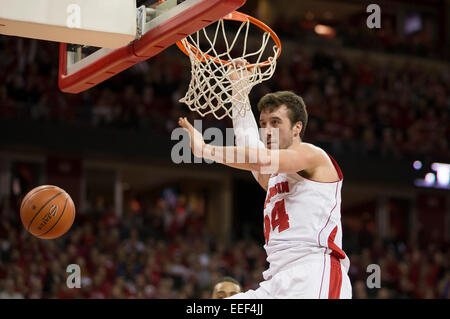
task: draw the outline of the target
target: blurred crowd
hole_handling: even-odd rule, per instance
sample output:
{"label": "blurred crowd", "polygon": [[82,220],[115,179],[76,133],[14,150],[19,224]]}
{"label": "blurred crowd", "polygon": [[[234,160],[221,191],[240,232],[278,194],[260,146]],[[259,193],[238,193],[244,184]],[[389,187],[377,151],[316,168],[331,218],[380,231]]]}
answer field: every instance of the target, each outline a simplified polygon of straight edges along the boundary
{"label": "blurred crowd", "polygon": [[[416,31],[399,35],[398,23],[390,15],[385,15],[382,20],[382,27],[371,29],[366,27],[367,19],[366,13],[359,16],[351,18],[345,23],[340,24],[323,22],[324,25],[331,25],[334,32],[328,36],[329,39],[348,48],[358,49],[399,55],[414,56],[442,60],[448,60],[448,56],[444,52],[444,45],[439,39],[438,32],[435,27],[436,21],[430,17],[422,17],[421,26]],[[294,40],[300,38],[305,39],[310,42],[322,42],[321,37],[315,31],[316,21],[314,16],[311,11],[304,19],[300,19],[294,16],[289,18],[278,16],[273,23],[273,29],[283,38],[290,38]]]}
{"label": "blurred crowd", "polygon": [[[202,203],[194,204],[183,195],[167,192],[151,203],[130,200],[123,216],[119,218],[110,210],[104,207],[101,200],[94,204],[85,214],[81,213],[77,215],[76,222],[67,235],[55,240],[40,240],[27,233],[20,223],[19,215],[14,213],[3,216],[0,226],[0,298],[189,298],[211,298],[214,284],[225,276],[233,276],[247,289],[256,287],[262,278],[261,274],[266,265],[265,256],[262,246],[255,241],[242,240],[229,245],[216,240],[205,231]],[[69,264],[78,264],[81,269],[81,289],[68,289],[66,282],[68,275],[66,269]]]}
{"label": "blurred crowd", "polygon": [[[253,239],[237,239],[228,244],[219,241],[205,231],[203,205],[193,205],[184,195],[171,192],[147,203],[130,200],[122,217],[117,216],[98,202],[85,214],[79,213],[71,230],[64,236],[55,240],[41,240],[33,237],[24,230],[17,213],[3,214],[0,225],[0,298],[191,298],[210,299],[215,283],[225,276],[231,276],[240,282],[244,290],[257,288],[267,264],[263,243]],[[439,298],[448,299],[450,295],[450,252],[447,246],[435,242],[417,243],[404,242],[393,239],[381,241],[372,231],[352,232],[344,229],[344,249],[351,259],[350,277],[353,283],[353,298]],[[69,289],[66,282],[69,274],[66,270],[70,264],[79,264],[81,272],[81,288]],[[380,288],[369,288],[366,281],[370,273],[367,266],[371,264],[378,264],[381,270]]]}
{"label": "blurred crowd", "polygon": [[[450,65],[444,64],[439,68],[430,69],[406,59],[400,64],[386,58],[383,63],[369,56],[351,56],[339,49],[306,48],[302,42],[287,40],[282,43],[286,54],[281,56],[276,72],[272,79],[255,87],[250,95],[254,111],[258,99],[265,93],[276,90],[292,90],[304,97],[310,116],[305,138],[309,142],[325,147],[336,154],[351,154],[360,156],[446,160],[450,158],[449,136],[450,90]],[[180,116],[196,117],[195,113],[188,111],[186,106],[178,102],[187,88],[190,79],[189,60],[174,48],[170,48],[156,57],[140,64],[81,94],[75,95],[61,93],[58,88],[58,44],[3,36],[0,40],[0,81],[4,84],[0,88],[0,118],[40,122],[60,123],[94,127],[133,130],[149,130],[166,135],[177,126],[176,119]],[[230,120],[219,121],[206,116],[206,126],[231,127]]]}
{"label": "blurred crowd", "polygon": [[[433,238],[422,236],[416,237],[411,235],[406,239],[402,239],[396,234],[395,229],[391,229],[391,234],[383,240],[369,224],[374,224],[374,220],[367,220],[364,227],[355,232],[349,229],[346,225],[344,216],[344,229],[343,246],[350,259],[349,275],[352,282],[353,298],[358,299],[437,299],[450,299],[450,254],[448,242],[443,239]],[[380,281],[376,281],[376,274],[380,274]]]}

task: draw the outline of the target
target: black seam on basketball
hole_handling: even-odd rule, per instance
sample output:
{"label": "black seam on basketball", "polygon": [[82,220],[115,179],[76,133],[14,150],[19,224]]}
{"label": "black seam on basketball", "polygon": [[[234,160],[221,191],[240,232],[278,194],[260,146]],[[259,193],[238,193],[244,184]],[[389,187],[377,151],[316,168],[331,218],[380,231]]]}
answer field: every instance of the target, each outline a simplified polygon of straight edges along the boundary
{"label": "black seam on basketball", "polygon": [[73,212],[73,216],[72,223],[73,223],[75,219],[75,206],[73,203],[73,210],[72,214]]}
{"label": "black seam on basketball", "polygon": [[63,210],[60,215],[59,217],[53,226],[48,230],[45,233],[41,234],[35,236],[39,237],[45,235],[53,229],[59,221],[63,215],[67,204],[68,198],[69,197],[66,197],[65,204]]}
{"label": "black seam on basketball", "polygon": [[37,193],[41,191],[49,189],[54,189],[58,187],[55,186],[47,186],[49,187],[45,187],[36,191],[31,194],[30,195],[27,199],[26,201],[22,202],[21,209],[23,208],[24,204],[28,201]]}
{"label": "black seam on basketball", "polygon": [[33,217],[28,226],[27,229],[29,232],[32,223],[37,216],[44,207],[55,198],[61,194],[66,192],[63,191],[55,195],[44,204]]}

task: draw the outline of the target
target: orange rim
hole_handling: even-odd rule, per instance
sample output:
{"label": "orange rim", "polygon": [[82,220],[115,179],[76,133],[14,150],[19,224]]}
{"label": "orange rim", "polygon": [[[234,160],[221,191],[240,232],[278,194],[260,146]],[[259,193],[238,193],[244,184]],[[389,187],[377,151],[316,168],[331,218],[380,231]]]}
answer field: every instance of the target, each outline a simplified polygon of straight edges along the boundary
{"label": "orange rim", "polygon": [[[281,53],[281,42],[276,33],[269,27],[265,24],[259,20],[246,14],[236,11],[235,10],[221,19],[227,20],[243,22],[249,21],[251,24],[255,25],[269,34],[274,41],[276,45],[279,49],[277,54],[275,58],[270,57],[267,61],[259,63],[255,65],[250,65],[249,68],[257,67],[261,68],[266,66],[272,63],[273,59],[277,60]],[[213,61],[218,64],[227,64],[231,61],[224,60],[217,58],[205,53],[200,54],[201,51],[187,41],[186,42],[187,44],[193,52],[195,52],[198,60],[205,61],[205,58]],[[176,44],[180,50],[189,56],[188,52],[181,41],[177,41]]]}

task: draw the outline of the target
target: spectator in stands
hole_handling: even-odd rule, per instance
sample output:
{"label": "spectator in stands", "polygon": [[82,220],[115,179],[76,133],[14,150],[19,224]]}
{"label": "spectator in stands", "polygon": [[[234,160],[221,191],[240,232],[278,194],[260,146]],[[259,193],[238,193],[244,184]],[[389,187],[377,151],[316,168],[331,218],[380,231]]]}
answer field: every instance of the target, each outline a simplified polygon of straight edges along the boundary
{"label": "spectator in stands", "polygon": [[238,281],[236,279],[227,276],[227,277],[222,278],[220,281],[215,284],[213,289],[212,296],[213,299],[222,299],[233,296],[234,295],[241,292],[242,288]]}

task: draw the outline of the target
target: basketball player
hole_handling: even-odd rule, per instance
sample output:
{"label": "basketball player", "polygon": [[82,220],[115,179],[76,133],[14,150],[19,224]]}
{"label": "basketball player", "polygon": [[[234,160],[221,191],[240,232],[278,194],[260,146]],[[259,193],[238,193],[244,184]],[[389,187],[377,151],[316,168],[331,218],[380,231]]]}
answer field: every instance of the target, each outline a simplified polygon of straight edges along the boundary
{"label": "basketball player", "polygon": [[242,290],[241,286],[238,281],[233,278],[227,276],[227,277],[222,278],[219,282],[217,282],[213,289],[212,296],[213,299],[223,299],[237,294],[241,292]]}
{"label": "basketball player", "polygon": [[[179,118],[179,124],[189,132],[192,150],[195,156],[211,160],[236,168],[251,171],[258,182],[267,192],[264,208],[264,224],[265,248],[270,266],[263,274],[264,280],[257,289],[237,294],[231,297],[243,299],[292,298],[323,299],[351,298],[352,290],[348,275],[349,259],[342,249],[342,231],[340,211],[343,176],[339,167],[332,157],[319,147],[303,142],[308,117],[306,107],[302,98],[291,92],[283,91],[266,94],[258,103],[260,114],[259,122],[264,131],[262,138],[265,143],[260,142],[257,124],[251,110],[243,117],[234,115],[233,122],[236,139],[236,146],[219,147],[205,144],[201,134],[184,118]],[[242,91],[238,72],[232,72],[230,78],[235,84],[232,94],[249,94]],[[244,158],[239,162],[227,162],[227,152],[235,155],[233,159]],[[257,160],[252,160],[251,154],[258,153]]]}

